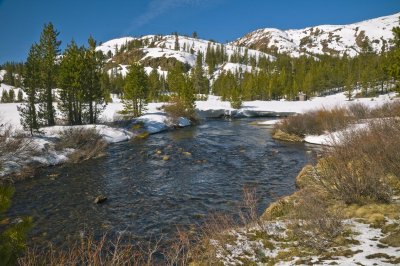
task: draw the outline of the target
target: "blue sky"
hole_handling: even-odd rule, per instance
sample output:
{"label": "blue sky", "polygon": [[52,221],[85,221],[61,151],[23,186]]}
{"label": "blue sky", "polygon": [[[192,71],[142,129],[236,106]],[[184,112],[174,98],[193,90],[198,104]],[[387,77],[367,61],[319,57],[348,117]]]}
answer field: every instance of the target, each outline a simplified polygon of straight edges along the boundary
{"label": "blue sky", "polygon": [[148,34],[167,34],[176,31],[182,34],[190,34],[196,30],[201,38],[212,39],[222,42],[233,40],[255,29],[267,27],[273,27],[283,29],[300,28],[322,24],[346,24],[380,16],[388,15],[400,12],[400,0],[345,0],[325,1],[321,0],[297,1],[288,0],[284,1],[252,0],[243,1],[229,0],[118,0],[111,1],[93,0],[0,0],[0,63],[7,61],[21,61],[25,60],[30,45],[38,40],[44,23],[52,22],[60,33],[60,38],[63,44],[62,49],[72,38],[79,44],[84,44],[90,34],[98,41],[106,41],[113,38],[125,36],[138,36]]}

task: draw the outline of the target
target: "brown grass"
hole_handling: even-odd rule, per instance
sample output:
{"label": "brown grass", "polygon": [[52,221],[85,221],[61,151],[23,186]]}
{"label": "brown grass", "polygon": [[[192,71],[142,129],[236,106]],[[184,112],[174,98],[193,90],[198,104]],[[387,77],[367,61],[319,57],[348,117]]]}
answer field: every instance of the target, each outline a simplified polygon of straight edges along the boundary
{"label": "brown grass", "polygon": [[353,120],[346,108],[337,107],[329,110],[325,109],[320,109],[301,114],[295,116],[291,116],[285,119],[281,122],[275,125],[274,132],[280,130],[286,133],[296,135],[302,137],[308,134],[313,135],[319,135],[324,133],[327,131],[331,132],[343,129]]}
{"label": "brown grass", "polygon": [[11,160],[17,163],[23,162],[28,159],[32,156],[37,154],[36,146],[30,137],[22,132],[17,131],[10,125],[6,123],[2,123],[0,119],[0,170],[4,167],[4,163]]}
{"label": "brown grass", "polygon": [[71,127],[61,132],[60,133],[60,139],[55,148],[59,150],[70,148],[76,150],[71,154],[69,156],[71,162],[77,162],[94,158],[102,156],[107,145],[105,141],[95,128],[93,128]]}
{"label": "brown grass", "polygon": [[73,245],[68,249],[64,250],[50,245],[46,250],[40,251],[37,249],[29,249],[24,256],[18,260],[18,264],[26,266],[35,265],[90,265],[94,266],[99,265],[154,265],[155,260],[154,257],[155,252],[159,250],[159,240],[152,244],[141,245],[127,244],[123,244],[121,237],[119,237],[114,241],[107,241],[107,235],[104,235],[99,241],[95,241],[91,236],[86,237]]}
{"label": "brown grass", "polygon": [[387,203],[391,201],[393,191],[390,185],[390,181],[388,177],[392,175],[399,177],[400,169],[400,164],[398,163],[400,159],[400,121],[393,119],[383,119],[371,122],[367,128],[356,132],[350,132],[341,137],[337,143],[328,149],[324,159],[320,160],[317,169],[317,174],[321,185],[333,196],[349,204],[354,203],[363,204],[376,202]]}
{"label": "brown grass", "polygon": [[343,231],[342,216],[339,212],[335,212],[329,209],[329,201],[320,193],[313,189],[306,188],[301,190],[299,193],[298,201],[292,211],[289,221],[289,228],[300,245],[320,252],[325,250],[327,248],[335,245],[335,239],[341,235]]}

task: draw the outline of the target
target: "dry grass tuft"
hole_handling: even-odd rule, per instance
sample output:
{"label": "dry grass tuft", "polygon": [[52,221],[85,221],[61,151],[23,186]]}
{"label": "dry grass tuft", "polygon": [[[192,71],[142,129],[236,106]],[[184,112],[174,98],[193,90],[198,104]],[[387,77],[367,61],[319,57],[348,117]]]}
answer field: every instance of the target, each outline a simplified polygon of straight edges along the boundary
{"label": "dry grass tuft", "polygon": [[60,133],[60,139],[55,148],[58,150],[67,149],[74,149],[75,151],[71,154],[69,156],[71,162],[78,162],[102,156],[107,145],[105,141],[95,128],[71,127],[61,132]]}

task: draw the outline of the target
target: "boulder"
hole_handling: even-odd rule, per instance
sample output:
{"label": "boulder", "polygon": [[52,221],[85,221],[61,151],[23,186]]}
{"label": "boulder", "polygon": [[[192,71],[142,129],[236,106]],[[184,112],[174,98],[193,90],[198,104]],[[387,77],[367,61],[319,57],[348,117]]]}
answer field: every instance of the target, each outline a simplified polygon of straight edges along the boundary
{"label": "boulder", "polygon": [[94,203],[96,204],[100,204],[105,202],[107,199],[108,198],[102,195],[100,195],[98,196],[94,199]]}

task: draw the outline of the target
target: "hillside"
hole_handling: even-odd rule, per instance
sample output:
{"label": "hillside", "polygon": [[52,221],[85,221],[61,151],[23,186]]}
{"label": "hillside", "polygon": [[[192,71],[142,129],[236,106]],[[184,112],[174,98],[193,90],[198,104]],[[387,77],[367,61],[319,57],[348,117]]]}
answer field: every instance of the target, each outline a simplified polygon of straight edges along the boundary
{"label": "hillside", "polygon": [[[96,49],[103,52],[107,57],[107,67],[110,73],[113,71],[125,75],[127,66],[134,62],[139,62],[145,66],[148,73],[154,68],[157,68],[160,74],[165,74],[176,62],[180,62],[184,64],[186,70],[190,70],[196,63],[197,55],[200,51],[203,55],[203,65],[205,70],[211,79],[215,78],[223,71],[239,72],[251,71],[252,67],[250,61],[253,60],[253,66],[262,58],[269,61],[275,60],[275,57],[269,54],[255,50],[236,46],[231,44],[224,44],[185,36],[165,35],[167,36],[152,35],[148,35],[139,38],[125,37],[111,40],[101,44]],[[221,60],[216,66],[214,70],[209,72],[208,67],[205,61],[208,49],[220,54]],[[179,44],[177,49],[175,49],[176,37]]]}
{"label": "hillside", "polygon": [[374,52],[378,53],[390,46],[389,39],[393,38],[391,30],[394,26],[398,26],[400,13],[397,13],[392,15],[386,16],[346,25],[323,25],[294,30],[282,30],[271,28],[259,29],[248,34],[231,43],[233,45],[241,46],[259,50],[282,53],[286,53],[293,57],[297,57],[306,54],[315,54],[342,55],[346,54],[353,57],[360,53],[367,43]]}

